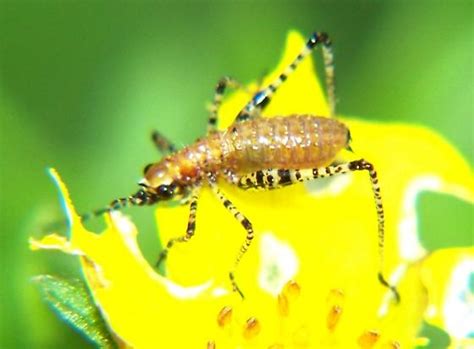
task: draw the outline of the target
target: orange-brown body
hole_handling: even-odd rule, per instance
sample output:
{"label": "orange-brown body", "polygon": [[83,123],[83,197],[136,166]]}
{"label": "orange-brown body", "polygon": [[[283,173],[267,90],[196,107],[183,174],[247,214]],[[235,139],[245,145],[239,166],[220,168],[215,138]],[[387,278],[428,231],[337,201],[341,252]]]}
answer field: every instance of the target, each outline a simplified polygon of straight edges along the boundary
{"label": "orange-brown body", "polygon": [[345,125],[334,119],[309,115],[293,115],[285,117],[259,118],[232,125],[223,135],[222,149],[223,157],[221,166],[242,174],[265,168],[284,168],[288,169],[316,167],[330,162],[342,148],[346,147],[348,140],[348,130]]}
{"label": "orange-brown body", "polygon": [[226,131],[217,131],[169,156],[151,167],[145,174],[145,179],[152,188],[159,184],[175,182],[185,187],[198,183],[204,176],[210,173],[218,175],[224,172],[231,172],[237,174],[245,174],[256,170],[270,168],[279,168],[292,169],[317,167],[331,162],[339,151],[348,146],[349,138],[348,128],[342,123],[334,119],[309,115],[290,115],[292,116],[266,118],[262,117],[232,124]]}

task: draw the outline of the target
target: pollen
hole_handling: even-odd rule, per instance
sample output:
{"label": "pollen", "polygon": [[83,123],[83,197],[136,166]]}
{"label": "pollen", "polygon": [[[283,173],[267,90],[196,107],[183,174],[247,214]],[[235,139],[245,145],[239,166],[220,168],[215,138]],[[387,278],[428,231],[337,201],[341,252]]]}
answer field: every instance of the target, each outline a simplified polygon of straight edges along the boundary
{"label": "pollen", "polygon": [[379,339],[380,337],[380,332],[376,330],[367,330],[359,337],[358,342],[359,346],[364,349],[368,349],[373,348],[373,347]]}
{"label": "pollen", "polygon": [[285,285],[282,290],[278,295],[277,300],[278,310],[280,315],[286,317],[290,314],[291,303],[295,301],[300,295],[301,289],[300,285],[294,280],[289,280]]}
{"label": "pollen", "polygon": [[231,307],[227,306],[226,306],[222,308],[218,315],[217,320],[219,327],[223,328],[230,323],[232,319],[232,315],[233,311]]}
{"label": "pollen", "polygon": [[245,326],[244,324],[244,329],[243,334],[244,338],[248,340],[253,338],[257,336],[260,332],[261,331],[261,327],[260,322],[254,317],[252,317],[247,320]]}
{"label": "pollen", "polygon": [[334,330],[339,322],[341,317],[343,313],[343,309],[344,299],[345,298],[344,293],[341,289],[334,289],[329,292],[327,299],[327,303],[329,304],[329,311],[327,315],[326,322],[327,327],[330,331],[334,331]]}
{"label": "pollen", "polygon": [[343,308],[339,306],[335,305],[330,310],[327,317],[327,328],[331,331],[333,331],[338,323],[342,314],[343,310]]}
{"label": "pollen", "polygon": [[[397,341],[392,341],[388,343],[385,348],[388,349],[400,349],[401,347],[400,343]],[[423,346],[425,346],[429,343],[425,343],[425,345]]]}
{"label": "pollen", "polygon": [[295,281],[291,280],[284,286],[283,291],[284,294],[292,299],[296,299],[300,294],[301,292],[301,288],[299,284]]}

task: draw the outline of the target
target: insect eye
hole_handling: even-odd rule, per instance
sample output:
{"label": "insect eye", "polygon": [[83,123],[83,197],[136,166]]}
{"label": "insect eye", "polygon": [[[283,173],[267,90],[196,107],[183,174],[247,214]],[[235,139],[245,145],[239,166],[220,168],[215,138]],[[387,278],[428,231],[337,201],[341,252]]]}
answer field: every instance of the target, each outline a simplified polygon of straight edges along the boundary
{"label": "insect eye", "polygon": [[173,191],[174,187],[170,185],[160,185],[157,189],[157,193],[160,198],[163,199],[169,199],[173,196],[174,192]]}
{"label": "insect eye", "polygon": [[153,164],[151,162],[150,164],[146,165],[143,170],[143,174],[145,175]]}

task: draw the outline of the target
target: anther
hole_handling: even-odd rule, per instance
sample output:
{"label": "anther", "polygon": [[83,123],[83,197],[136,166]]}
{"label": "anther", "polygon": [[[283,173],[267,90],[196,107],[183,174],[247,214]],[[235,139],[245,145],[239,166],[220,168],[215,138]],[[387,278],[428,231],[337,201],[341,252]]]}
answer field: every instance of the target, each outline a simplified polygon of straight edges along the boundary
{"label": "anther", "polygon": [[232,318],[233,309],[229,306],[226,306],[222,308],[218,315],[217,320],[218,325],[222,328],[229,324],[231,322]]}
{"label": "anther", "polygon": [[345,297],[344,293],[341,289],[337,288],[338,289],[332,289],[329,293],[327,297],[327,302],[329,306],[329,310],[327,315],[326,322],[327,327],[330,331],[334,330],[339,322],[343,312],[344,298]]}
{"label": "anther", "polygon": [[287,282],[283,289],[283,294],[290,298],[295,299],[300,295],[301,289],[300,285],[295,281],[293,280],[291,280]]}
{"label": "anther", "polygon": [[278,296],[278,307],[279,313],[283,316],[288,316],[289,312],[289,305],[288,298],[284,293],[280,293]]}
{"label": "anther", "polygon": [[343,308],[337,305],[334,305],[330,310],[327,317],[326,322],[327,328],[331,331],[333,331],[338,323],[342,314],[343,310]]}
{"label": "anther", "polygon": [[208,341],[207,345],[207,349],[216,349],[216,346],[215,341],[211,340],[209,341]]}
{"label": "anther", "polygon": [[[400,349],[401,347],[400,343],[397,341],[392,341],[388,343],[386,347],[383,348],[390,349]],[[424,346],[427,346],[428,342],[427,344],[426,342]]]}
{"label": "anther", "polygon": [[364,349],[369,349],[373,347],[380,337],[380,332],[379,332],[375,330],[367,330],[359,337],[358,342],[359,346]]}
{"label": "anther", "polygon": [[250,317],[247,321],[245,325],[243,334],[244,338],[248,340],[253,338],[259,334],[261,329],[261,327],[260,322],[254,317]]}

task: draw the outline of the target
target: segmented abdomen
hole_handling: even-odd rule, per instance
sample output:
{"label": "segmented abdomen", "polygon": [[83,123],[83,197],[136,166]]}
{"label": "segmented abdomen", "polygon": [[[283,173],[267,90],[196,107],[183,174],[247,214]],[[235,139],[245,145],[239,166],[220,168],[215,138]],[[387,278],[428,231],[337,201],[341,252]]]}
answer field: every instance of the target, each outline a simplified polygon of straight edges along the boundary
{"label": "segmented abdomen", "polygon": [[309,115],[291,115],[291,116],[267,118],[262,117],[231,125],[222,138],[222,166],[233,170],[239,173],[244,173],[265,168],[304,168],[317,167],[330,162],[341,149],[347,146],[349,139],[349,133],[347,127],[337,120]]}

